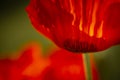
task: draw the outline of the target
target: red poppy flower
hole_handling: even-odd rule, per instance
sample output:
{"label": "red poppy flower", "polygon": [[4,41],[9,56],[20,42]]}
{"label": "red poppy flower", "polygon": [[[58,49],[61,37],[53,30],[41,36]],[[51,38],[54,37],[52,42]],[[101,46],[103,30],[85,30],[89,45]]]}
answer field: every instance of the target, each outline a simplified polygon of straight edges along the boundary
{"label": "red poppy flower", "polygon": [[24,69],[29,65],[32,63],[32,55],[34,51],[34,49],[30,46],[24,49],[24,50],[20,52],[21,56],[19,58],[15,59],[7,58],[9,59],[0,59],[0,80],[25,80],[25,78],[23,74],[22,74]]}
{"label": "red poppy flower", "polygon": [[[42,74],[42,80],[87,80],[86,75],[85,68],[85,64],[83,59],[83,55],[81,54],[73,54],[67,51],[63,50],[59,50],[55,51],[50,57],[51,63],[51,65],[44,70]],[[91,68],[92,80],[99,80],[98,75],[98,73],[94,64],[94,61],[91,61]]]}
{"label": "red poppy flower", "polygon": [[41,73],[50,63],[48,59],[44,59],[41,55],[42,55],[41,49],[42,48],[38,47],[38,44],[34,44],[32,43],[28,45],[23,49],[23,50],[18,53],[20,53],[20,57],[16,58],[10,58],[0,59],[0,80],[41,80],[39,76],[41,75]]}
{"label": "red poppy flower", "polygon": [[[61,49],[59,50],[55,50],[54,52],[50,53],[49,52],[49,56],[45,57],[42,56],[42,53],[39,46],[35,44],[30,45],[22,51],[21,52],[20,51],[21,55],[19,58],[15,59],[0,59],[0,80],[86,80],[86,77],[85,66],[82,54],[72,54],[72,53]],[[91,68],[92,80],[99,80],[98,75],[98,73],[95,65],[93,60],[91,60]]]}
{"label": "red poppy flower", "polygon": [[[40,58],[40,54],[38,57],[38,53],[34,53],[33,55],[33,59],[32,64],[31,64],[28,66],[26,68],[23,72],[23,73],[27,78],[27,80],[55,80],[87,80],[86,76],[85,67],[85,66],[82,54],[73,54],[67,51],[63,50],[59,49],[61,50],[55,50],[54,52],[50,53],[51,54],[47,57],[46,58],[41,56]],[[93,60],[91,60],[91,70],[92,80],[99,80],[98,73],[95,65]]]}
{"label": "red poppy flower", "polygon": [[120,37],[119,33],[120,31],[120,0],[31,0],[30,3],[26,9],[30,19],[34,27],[40,32],[49,38],[53,41],[60,47],[73,52],[92,52],[101,51],[106,49],[114,45],[119,44],[120,44]]}

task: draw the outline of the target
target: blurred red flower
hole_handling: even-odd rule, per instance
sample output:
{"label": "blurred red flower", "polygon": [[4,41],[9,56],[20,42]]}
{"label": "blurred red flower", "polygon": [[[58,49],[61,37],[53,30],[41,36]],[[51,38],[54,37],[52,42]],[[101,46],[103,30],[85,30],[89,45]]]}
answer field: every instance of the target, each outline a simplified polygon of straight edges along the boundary
{"label": "blurred red flower", "polygon": [[60,47],[73,52],[92,52],[101,51],[106,49],[114,45],[120,44],[120,34],[119,36],[120,28],[120,0],[31,0],[30,3],[26,9],[30,19],[34,27],[40,32],[49,38]]}
{"label": "blurred red flower", "polygon": [[[50,57],[51,63],[51,65],[49,66],[43,71],[42,76],[42,80],[87,80],[87,73],[85,71],[85,65],[84,61],[83,56],[82,54],[74,54],[70,52],[60,49],[61,50],[57,50],[53,53],[52,54]],[[92,80],[99,80],[97,69],[96,69],[94,61],[91,60],[91,70]]]}
{"label": "blurred red flower", "polygon": [[20,52],[22,54],[19,58],[15,59],[9,59],[11,58],[4,59],[0,59],[0,80],[23,80],[21,76],[23,76],[22,73],[25,68],[30,64],[31,64],[32,60],[33,49],[30,47],[28,48],[27,48]]}
{"label": "blurred red flower", "polygon": [[[0,80],[86,80],[85,64],[83,58],[82,54],[72,54],[72,53],[61,49],[57,50],[55,50],[49,53],[49,55],[43,57],[40,47],[39,48],[37,44],[29,44],[24,50],[20,52],[21,54],[21,56],[19,58],[15,59],[0,59]],[[99,80],[98,75],[98,74],[97,70],[94,64],[94,61],[91,62],[92,80]]]}

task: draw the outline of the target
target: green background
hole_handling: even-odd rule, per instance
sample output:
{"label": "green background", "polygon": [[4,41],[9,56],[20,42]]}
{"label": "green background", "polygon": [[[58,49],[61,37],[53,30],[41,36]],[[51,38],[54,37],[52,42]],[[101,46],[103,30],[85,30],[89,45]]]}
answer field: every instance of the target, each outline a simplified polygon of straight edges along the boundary
{"label": "green background", "polygon": [[[54,43],[49,40],[42,35],[39,34],[32,26],[29,20],[26,12],[25,11],[25,7],[28,5],[29,1],[30,0],[2,0],[4,1],[0,1],[0,58],[4,58],[11,55],[15,55],[14,54],[13,52],[18,51],[24,44],[35,41],[36,42],[40,43],[42,47],[44,55],[51,47],[56,47]],[[120,46],[118,45],[101,52],[94,53],[96,62],[97,63],[98,71],[100,72],[101,80],[119,80],[120,78],[120,57],[119,59],[120,53]]]}

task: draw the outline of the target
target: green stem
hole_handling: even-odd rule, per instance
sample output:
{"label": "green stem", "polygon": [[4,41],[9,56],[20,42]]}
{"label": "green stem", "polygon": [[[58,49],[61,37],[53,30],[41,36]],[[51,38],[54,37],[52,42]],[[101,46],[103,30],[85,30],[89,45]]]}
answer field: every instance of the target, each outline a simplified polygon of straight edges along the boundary
{"label": "green stem", "polygon": [[92,74],[91,69],[90,56],[87,52],[86,54],[83,54],[84,58],[84,62],[85,70],[86,74],[85,72],[86,76],[86,80],[92,80]]}

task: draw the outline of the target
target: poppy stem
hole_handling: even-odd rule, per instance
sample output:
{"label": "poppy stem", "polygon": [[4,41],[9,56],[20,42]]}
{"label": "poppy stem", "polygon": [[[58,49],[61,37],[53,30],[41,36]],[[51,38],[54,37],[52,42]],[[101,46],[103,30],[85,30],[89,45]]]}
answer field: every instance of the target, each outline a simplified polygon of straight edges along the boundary
{"label": "poppy stem", "polygon": [[90,56],[89,54],[83,54],[84,67],[86,80],[92,80],[92,73],[91,69]]}

